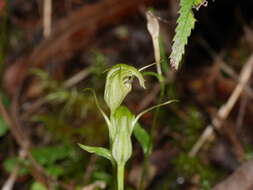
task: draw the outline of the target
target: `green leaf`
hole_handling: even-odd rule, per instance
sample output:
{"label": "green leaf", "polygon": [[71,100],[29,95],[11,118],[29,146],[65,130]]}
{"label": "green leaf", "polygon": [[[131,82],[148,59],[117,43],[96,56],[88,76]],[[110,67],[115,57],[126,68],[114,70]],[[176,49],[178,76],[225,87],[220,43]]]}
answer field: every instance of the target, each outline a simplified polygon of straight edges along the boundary
{"label": "green leaf", "polygon": [[186,46],[188,42],[188,38],[191,34],[191,30],[194,28],[195,22],[196,21],[192,12],[192,8],[194,5],[195,0],[180,0],[180,4],[179,17],[177,21],[176,33],[173,39],[172,51],[170,57],[170,62],[172,66],[176,69],[178,69],[179,65],[180,62],[185,51],[185,46]]}
{"label": "green leaf", "polygon": [[4,169],[9,173],[12,173],[14,169],[17,165],[19,166],[18,175],[21,176],[27,175],[28,173],[27,166],[26,168],[27,162],[26,164],[25,160],[20,160],[15,156],[16,157],[8,158],[5,160],[4,159],[3,165]]}
{"label": "green leaf", "polygon": [[[0,137],[5,135],[9,129],[6,123],[0,114]],[[9,100],[7,96],[0,90],[0,98],[3,104],[3,105],[8,107],[10,103],[9,104]]]}
{"label": "green leaf", "polygon": [[111,68],[107,74],[105,88],[104,97],[105,101],[110,109],[112,114],[119,106],[120,106],[127,94],[131,91],[133,78],[135,75],[139,81],[140,85],[144,88],[145,88],[144,81],[144,79],[141,73],[135,68],[131,66],[124,64],[117,64]]}
{"label": "green leaf", "polygon": [[34,68],[29,70],[31,74],[33,74],[39,78],[41,82],[40,86],[45,90],[45,89],[50,90],[54,90],[58,88],[59,88],[59,82],[51,79],[48,73],[45,71],[41,69],[38,69]]}
{"label": "green leaf", "polygon": [[63,146],[51,146],[35,148],[32,150],[32,154],[36,161],[37,160],[40,164],[45,165],[49,165],[54,164],[57,160],[61,160],[67,158],[71,153],[71,147],[62,145]]}
{"label": "green leaf", "polygon": [[41,69],[33,68],[34,69],[30,69],[30,73],[35,75],[41,79],[44,80],[49,80],[49,76],[47,72]]}
{"label": "green leaf", "polygon": [[115,162],[114,161],[112,157],[111,152],[109,150],[102,147],[95,147],[83,145],[79,143],[78,144],[80,147],[81,148],[86,151],[90,153],[94,153],[99,156],[103,157],[111,161],[111,162]]}
{"label": "green leaf", "polygon": [[70,92],[64,89],[62,89],[52,92],[48,93],[48,96],[47,94],[46,98],[49,102],[60,103],[66,102],[67,100],[71,98],[71,96]]}
{"label": "green leaf", "polygon": [[64,174],[64,168],[56,165],[50,165],[50,166],[45,168],[45,170],[49,175],[54,177],[58,177]]}
{"label": "green leaf", "polygon": [[150,150],[151,146],[151,140],[150,136],[144,128],[143,129],[139,123],[136,123],[136,124],[133,131],[134,132],[134,136],[135,136],[137,140],[140,144],[142,148],[144,155],[148,155],[149,154],[151,149]]}
{"label": "green leaf", "polygon": [[1,115],[0,118],[0,137],[5,135],[7,132],[9,128],[8,129],[7,125],[3,119]]}
{"label": "green leaf", "polygon": [[94,171],[92,174],[92,179],[95,181],[103,181],[107,183],[107,184],[111,184],[113,180],[113,178],[111,174],[107,173],[104,171]]}
{"label": "green leaf", "polygon": [[38,182],[35,182],[31,185],[30,190],[47,190],[47,188],[45,186]]}
{"label": "green leaf", "polygon": [[8,107],[10,104],[8,97],[0,90],[0,94],[1,100],[6,107]]}

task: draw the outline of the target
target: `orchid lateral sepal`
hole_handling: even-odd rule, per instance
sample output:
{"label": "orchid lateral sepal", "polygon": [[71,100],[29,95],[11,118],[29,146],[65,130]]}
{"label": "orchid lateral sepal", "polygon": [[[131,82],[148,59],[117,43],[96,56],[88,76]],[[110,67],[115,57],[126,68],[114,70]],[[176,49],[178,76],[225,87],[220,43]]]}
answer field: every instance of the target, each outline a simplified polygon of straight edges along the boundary
{"label": "orchid lateral sepal", "polygon": [[138,70],[138,71],[142,71],[152,66],[156,65],[156,63],[152,63],[152,64],[147,65],[139,69]]}
{"label": "orchid lateral sepal", "polygon": [[142,116],[148,112],[158,107],[159,107],[169,104],[173,102],[177,102],[179,100],[171,100],[167,101],[163,103],[153,106],[149,108],[148,108],[137,115],[134,121],[133,122],[134,125],[137,123],[141,116]]}
{"label": "orchid lateral sepal", "polygon": [[107,126],[111,126],[111,123],[108,117],[103,110],[100,105],[97,98],[96,94],[94,90],[90,88],[85,88],[84,91],[90,91],[92,94],[94,98],[95,102],[96,105],[98,109],[104,118],[107,124]]}

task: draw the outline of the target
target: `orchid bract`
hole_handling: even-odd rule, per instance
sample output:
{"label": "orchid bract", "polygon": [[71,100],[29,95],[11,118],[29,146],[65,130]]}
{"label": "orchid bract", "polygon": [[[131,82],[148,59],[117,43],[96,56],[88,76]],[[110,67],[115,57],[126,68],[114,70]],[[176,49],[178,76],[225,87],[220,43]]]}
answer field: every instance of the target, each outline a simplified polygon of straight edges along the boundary
{"label": "orchid bract", "polygon": [[125,164],[128,160],[130,157],[132,153],[132,149],[131,138],[132,132],[135,124],[134,122],[135,118],[133,114],[126,107],[122,106],[119,106],[115,111],[112,117],[112,125],[114,125],[115,129],[115,133],[113,137],[112,152],[113,157],[118,164]]}

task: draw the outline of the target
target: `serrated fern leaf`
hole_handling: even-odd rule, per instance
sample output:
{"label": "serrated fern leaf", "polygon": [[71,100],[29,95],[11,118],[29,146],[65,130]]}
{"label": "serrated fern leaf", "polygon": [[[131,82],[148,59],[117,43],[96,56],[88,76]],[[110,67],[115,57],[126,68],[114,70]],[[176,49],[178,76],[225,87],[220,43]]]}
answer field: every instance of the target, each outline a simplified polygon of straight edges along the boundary
{"label": "serrated fern leaf", "polygon": [[188,39],[191,33],[191,30],[194,28],[195,20],[192,10],[192,8],[196,2],[193,0],[180,0],[180,4],[179,17],[177,21],[176,33],[173,39],[172,51],[170,57],[170,62],[172,66],[176,69],[178,69],[179,64],[185,51],[185,46],[187,45]]}

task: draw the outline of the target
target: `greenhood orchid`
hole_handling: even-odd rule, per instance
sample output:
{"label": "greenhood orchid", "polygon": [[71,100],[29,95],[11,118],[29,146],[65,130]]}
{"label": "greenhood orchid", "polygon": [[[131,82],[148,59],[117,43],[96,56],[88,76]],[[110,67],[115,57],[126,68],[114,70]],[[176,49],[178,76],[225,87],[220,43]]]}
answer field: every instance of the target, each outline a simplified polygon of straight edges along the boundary
{"label": "greenhood orchid", "polygon": [[109,118],[101,108],[98,102],[95,92],[91,89],[85,89],[91,91],[95,98],[95,102],[99,110],[103,116],[107,124],[109,132],[110,149],[99,147],[95,147],[87,146],[80,144],[78,145],[83,149],[91,153],[95,153],[100,156],[104,157],[110,160],[113,166],[117,166],[117,178],[118,190],[124,190],[124,168],[126,163],[131,156],[132,152],[132,146],[131,137],[134,129],[140,117],[147,112],[158,107],[171,103],[173,100],[162,103],[147,109],[143,111],[136,116],[132,113],[131,113],[127,107],[121,105],[123,101],[126,96],[132,89],[132,82],[134,77],[138,77],[137,78],[140,84],[145,89],[144,79],[140,71],[131,66],[123,64],[119,64],[114,66],[108,71],[106,80],[104,98],[107,105],[110,109],[110,116]]}

